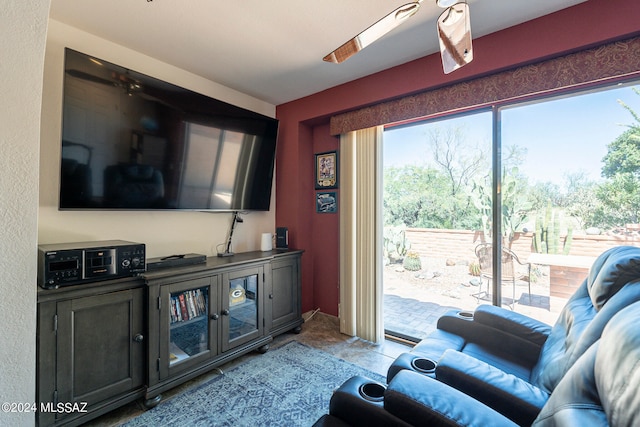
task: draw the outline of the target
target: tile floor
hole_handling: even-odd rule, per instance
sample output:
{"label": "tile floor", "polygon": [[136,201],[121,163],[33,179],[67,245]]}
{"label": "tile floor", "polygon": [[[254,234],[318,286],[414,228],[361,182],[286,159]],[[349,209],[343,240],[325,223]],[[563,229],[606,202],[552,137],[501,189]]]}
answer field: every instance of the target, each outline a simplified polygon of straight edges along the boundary
{"label": "tile floor", "polygon": [[[376,344],[356,338],[340,334],[338,318],[319,312],[312,316],[309,312],[303,317],[308,320],[302,325],[302,332],[298,334],[287,333],[276,337],[270,345],[272,349],[294,340],[325,351],[339,358],[364,367],[385,376],[388,368],[398,355],[409,350],[409,346],[398,342],[387,340],[381,344]],[[116,426],[140,414],[145,410],[141,402],[136,401],[86,423],[85,426],[104,427]],[[167,399],[187,388],[208,380],[216,372],[210,372],[162,394],[163,398]],[[220,367],[223,371],[233,368],[249,358],[260,357],[258,353],[252,352]]]}

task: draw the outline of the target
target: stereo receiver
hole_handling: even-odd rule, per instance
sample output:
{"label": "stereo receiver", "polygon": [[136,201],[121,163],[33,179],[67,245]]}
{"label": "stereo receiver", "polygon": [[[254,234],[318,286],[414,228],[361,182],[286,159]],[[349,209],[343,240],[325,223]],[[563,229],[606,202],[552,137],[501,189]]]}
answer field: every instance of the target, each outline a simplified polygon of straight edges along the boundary
{"label": "stereo receiver", "polygon": [[145,271],[145,244],[117,240],[105,241],[38,245],[38,284],[45,289],[54,289],[59,287],[101,280],[132,276]]}

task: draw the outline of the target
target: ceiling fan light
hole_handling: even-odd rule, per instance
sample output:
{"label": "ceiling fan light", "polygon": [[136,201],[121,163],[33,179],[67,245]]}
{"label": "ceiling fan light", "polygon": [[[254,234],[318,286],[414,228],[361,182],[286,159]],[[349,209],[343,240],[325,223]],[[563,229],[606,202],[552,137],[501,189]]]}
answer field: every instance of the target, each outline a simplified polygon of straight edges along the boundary
{"label": "ceiling fan light", "polygon": [[442,8],[447,8],[452,6],[458,2],[460,0],[436,0],[437,7],[438,6]]}
{"label": "ceiling fan light", "polygon": [[472,37],[471,37],[469,9],[467,3],[459,3],[444,11],[437,20],[438,35],[443,66],[445,75],[467,64],[473,60]]}

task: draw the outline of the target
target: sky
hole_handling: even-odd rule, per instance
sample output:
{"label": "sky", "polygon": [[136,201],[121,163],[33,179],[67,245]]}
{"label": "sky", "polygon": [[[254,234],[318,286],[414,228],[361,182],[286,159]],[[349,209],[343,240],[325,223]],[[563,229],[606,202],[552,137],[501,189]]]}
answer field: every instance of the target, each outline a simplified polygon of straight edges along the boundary
{"label": "sky", "polygon": [[[561,184],[565,173],[586,172],[591,180],[599,180],[603,157],[607,151],[607,145],[627,129],[626,125],[635,123],[632,115],[617,102],[621,100],[640,114],[640,97],[628,86],[617,86],[612,89],[528,104],[502,110],[502,147],[515,144],[528,150],[525,161],[519,171],[529,177],[530,184],[549,181]],[[480,144],[488,149],[489,156],[492,135],[490,111],[476,114],[384,131],[384,166],[400,166],[406,164],[423,165],[429,161],[430,151],[428,143],[430,133],[438,127],[461,127],[468,142]],[[640,82],[636,83],[635,88],[640,88]]]}

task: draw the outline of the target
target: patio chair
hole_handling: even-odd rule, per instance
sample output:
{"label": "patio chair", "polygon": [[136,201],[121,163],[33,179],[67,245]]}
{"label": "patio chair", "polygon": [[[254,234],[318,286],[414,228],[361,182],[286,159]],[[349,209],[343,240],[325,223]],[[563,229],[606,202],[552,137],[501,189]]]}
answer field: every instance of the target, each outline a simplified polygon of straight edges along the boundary
{"label": "patio chair", "polygon": [[[479,292],[473,294],[478,302],[482,299],[487,299],[490,294],[489,292],[493,275],[493,267],[492,244],[488,243],[483,243],[476,246],[475,251],[480,267],[480,278],[481,280]],[[502,277],[502,281],[511,281],[512,287],[512,297],[511,310],[515,308],[516,278],[517,274],[515,270],[515,263],[528,267],[528,288],[529,302],[531,302],[531,264],[521,262],[516,254],[508,248],[503,247],[501,261]],[[487,278],[487,290],[483,291],[482,280]]]}

